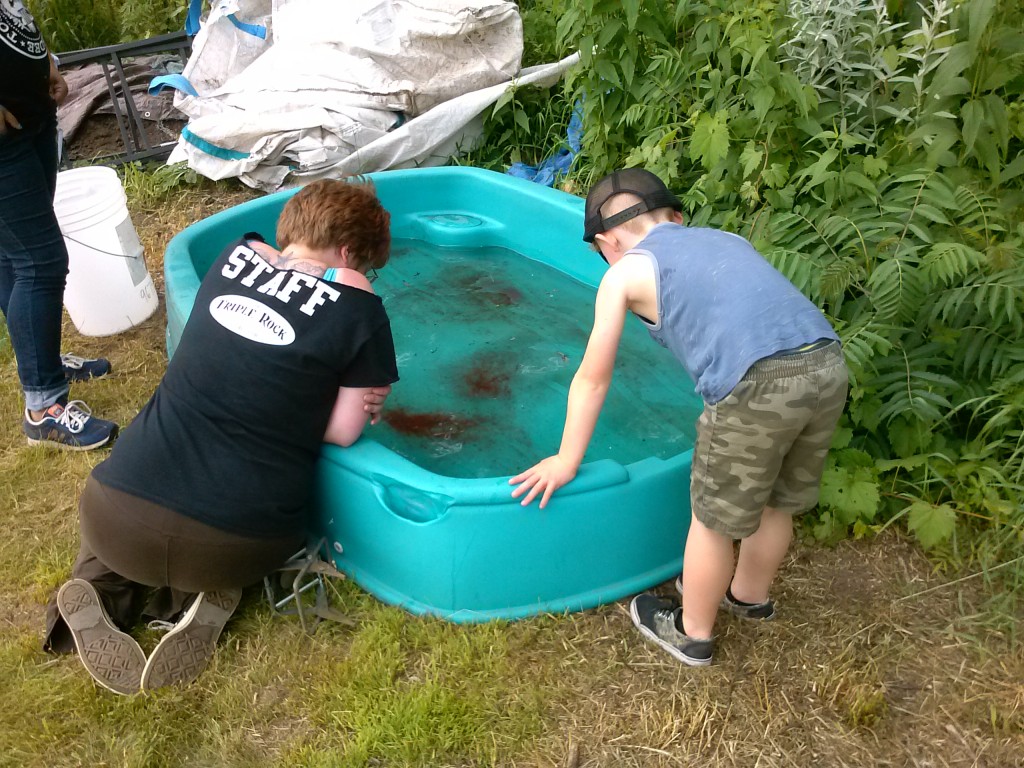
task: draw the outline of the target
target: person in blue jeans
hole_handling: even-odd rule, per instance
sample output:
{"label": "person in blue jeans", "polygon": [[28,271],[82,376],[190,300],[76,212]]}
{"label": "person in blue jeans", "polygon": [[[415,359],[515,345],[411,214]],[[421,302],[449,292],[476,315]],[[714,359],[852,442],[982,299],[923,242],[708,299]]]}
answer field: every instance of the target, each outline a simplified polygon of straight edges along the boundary
{"label": "person in blue jeans", "polygon": [[110,362],[61,354],[62,305],[69,258],[53,208],[58,162],[56,107],[67,95],[67,86],[22,0],[5,0],[0,3],[0,26],[5,30],[0,38],[0,117],[0,308],[6,320],[25,400],[23,430],[30,444],[46,444],[74,450],[88,450],[108,444],[118,431],[118,425],[92,416],[89,408],[80,401],[69,401],[69,381],[101,377],[110,372]]}

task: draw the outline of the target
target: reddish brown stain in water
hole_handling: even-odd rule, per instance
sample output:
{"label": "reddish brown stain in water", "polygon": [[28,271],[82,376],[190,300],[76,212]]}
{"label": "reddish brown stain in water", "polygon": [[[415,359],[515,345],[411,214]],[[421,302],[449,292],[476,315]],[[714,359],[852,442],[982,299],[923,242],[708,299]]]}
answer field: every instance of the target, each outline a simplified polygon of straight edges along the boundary
{"label": "reddish brown stain in water", "polygon": [[493,367],[486,364],[479,364],[474,366],[464,374],[463,379],[468,394],[473,397],[495,398],[508,395],[510,390],[509,384],[510,372],[497,370]]}
{"label": "reddish brown stain in water", "polygon": [[393,408],[383,411],[383,420],[395,431],[412,436],[451,439],[462,436],[466,431],[480,424],[480,419],[456,416],[456,414],[441,412],[415,412],[400,408]]}
{"label": "reddish brown stain in water", "polygon": [[497,289],[488,295],[496,306],[509,306],[516,305],[521,301],[522,295],[520,291],[512,287],[501,289]]}
{"label": "reddish brown stain in water", "polygon": [[500,283],[489,276],[471,273],[467,273],[457,277],[453,281],[454,285],[465,291],[465,299],[474,301],[484,306],[513,306],[519,304],[523,297],[522,293],[516,288],[510,285]]}

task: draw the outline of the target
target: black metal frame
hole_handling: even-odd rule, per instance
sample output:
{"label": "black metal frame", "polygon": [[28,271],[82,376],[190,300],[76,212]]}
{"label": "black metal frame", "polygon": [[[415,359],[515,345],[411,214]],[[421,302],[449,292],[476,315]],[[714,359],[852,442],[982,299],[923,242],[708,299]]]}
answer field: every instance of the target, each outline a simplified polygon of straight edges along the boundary
{"label": "black metal frame", "polygon": [[[150,54],[168,52],[180,52],[183,60],[187,60],[193,39],[181,31],[139,41],[57,54],[61,66],[99,62],[102,66],[112,104],[113,112],[119,128],[125,152],[97,158],[101,162],[116,165],[139,160],[167,158],[174,146],[176,141],[164,142],[158,145],[151,145],[147,137],[142,117],[135,103],[126,79],[122,64],[122,59]],[[118,103],[118,86],[123,94],[127,115],[123,114]]]}

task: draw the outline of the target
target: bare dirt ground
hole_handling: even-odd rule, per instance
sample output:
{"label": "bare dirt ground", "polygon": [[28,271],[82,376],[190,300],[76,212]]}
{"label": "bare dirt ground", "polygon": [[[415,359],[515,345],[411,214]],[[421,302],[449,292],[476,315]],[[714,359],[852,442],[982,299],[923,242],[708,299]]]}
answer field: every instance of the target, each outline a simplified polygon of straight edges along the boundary
{"label": "bare dirt ground", "polygon": [[[111,114],[92,114],[87,118],[66,147],[66,157],[69,164],[103,158],[125,151],[125,145],[116,118]],[[144,120],[147,140],[154,147],[163,143],[176,141],[182,127],[186,124],[185,120],[168,119],[159,121]]]}
{"label": "bare dirt ground", "polygon": [[[970,766],[1007,768],[1024,765],[1024,660],[1018,636],[1021,616],[998,615],[985,606],[990,596],[979,577],[956,583],[938,573],[918,549],[901,535],[889,532],[877,539],[842,543],[832,549],[807,540],[798,543],[780,578],[775,596],[780,614],[774,622],[753,623],[729,617],[720,617],[714,666],[703,671],[683,667],[635,635],[625,602],[567,619],[578,631],[565,633],[565,689],[581,692],[561,703],[562,744],[549,746],[570,766],[912,766],[919,768]],[[671,583],[658,589],[671,594]]]}

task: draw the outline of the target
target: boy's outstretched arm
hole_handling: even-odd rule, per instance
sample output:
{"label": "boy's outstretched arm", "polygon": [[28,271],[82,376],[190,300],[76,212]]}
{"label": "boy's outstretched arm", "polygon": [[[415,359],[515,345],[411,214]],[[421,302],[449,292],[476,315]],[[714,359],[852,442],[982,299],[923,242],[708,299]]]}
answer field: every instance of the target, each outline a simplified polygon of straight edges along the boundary
{"label": "boy's outstretched arm", "polygon": [[628,308],[626,284],[616,270],[612,269],[606,273],[598,292],[595,308],[595,321],[582,362],[570,386],[565,424],[559,452],[510,479],[509,484],[518,486],[511,494],[515,498],[525,495],[520,504],[527,506],[540,494],[540,508],[544,508],[553,493],[574,478],[582,461],[591,438],[612,379],[616,355]]}

